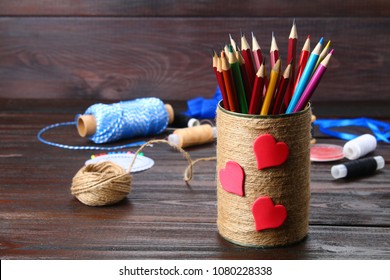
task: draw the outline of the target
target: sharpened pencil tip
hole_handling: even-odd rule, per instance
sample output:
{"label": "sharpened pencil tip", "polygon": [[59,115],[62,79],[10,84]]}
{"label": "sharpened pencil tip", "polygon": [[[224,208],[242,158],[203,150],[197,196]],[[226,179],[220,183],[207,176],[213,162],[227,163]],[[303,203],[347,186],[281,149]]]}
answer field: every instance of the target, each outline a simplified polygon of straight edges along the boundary
{"label": "sharpened pencil tip", "polygon": [[322,46],[324,39],[322,36],[320,40],[319,39],[319,44],[321,44]]}
{"label": "sharpened pencil tip", "polygon": [[334,49],[333,49],[328,53],[332,55],[333,55],[334,51]]}

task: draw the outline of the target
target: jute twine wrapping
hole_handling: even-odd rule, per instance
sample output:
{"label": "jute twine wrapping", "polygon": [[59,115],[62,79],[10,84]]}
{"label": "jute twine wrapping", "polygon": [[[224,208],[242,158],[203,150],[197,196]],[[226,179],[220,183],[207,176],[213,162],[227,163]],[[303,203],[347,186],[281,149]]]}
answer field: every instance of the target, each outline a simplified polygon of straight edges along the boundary
{"label": "jute twine wrapping", "polygon": [[[228,241],[245,246],[252,246],[269,247],[286,245],[300,241],[307,235],[308,227],[310,191],[310,144],[311,112],[310,108],[298,113],[286,115],[272,116],[260,116],[246,115],[229,112],[218,106],[217,113],[217,199],[218,211],[217,224],[219,232]],[[276,140],[285,142],[289,148],[289,155],[285,163],[279,166],[258,170],[256,159],[253,149],[254,139],[263,134],[272,134]],[[269,196],[275,204],[283,204],[287,211],[287,218],[279,228],[256,231],[255,224],[251,209],[255,200],[262,196]],[[228,161],[234,161],[241,165],[245,172],[244,191],[243,197],[224,191],[219,180],[219,170],[225,166]]]}
{"label": "jute twine wrapping", "polygon": [[72,180],[71,193],[81,202],[90,206],[101,206],[114,204],[124,199],[131,190],[132,176],[121,167],[111,162],[106,161],[96,164],[90,164],[81,168],[76,174]]}
{"label": "jute twine wrapping", "polygon": [[153,144],[164,143],[169,145],[176,150],[180,152],[187,161],[188,165],[184,173],[184,181],[188,183],[192,179],[193,167],[196,163],[200,161],[215,160],[215,157],[196,159],[198,160],[193,161],[188,153],[181,148],[172,144],[165,140],[150,140],[137,150],[129,168],[129,172],[112,162],[108,161],[95,164],[90,164],[81,168],[72,179],[71,192],[80,202],[90,206],[102,206],[115,204],[127,197],[131,190],[132,177],[130,174],[131,169],[135,161],[137,156],[144,148]]}

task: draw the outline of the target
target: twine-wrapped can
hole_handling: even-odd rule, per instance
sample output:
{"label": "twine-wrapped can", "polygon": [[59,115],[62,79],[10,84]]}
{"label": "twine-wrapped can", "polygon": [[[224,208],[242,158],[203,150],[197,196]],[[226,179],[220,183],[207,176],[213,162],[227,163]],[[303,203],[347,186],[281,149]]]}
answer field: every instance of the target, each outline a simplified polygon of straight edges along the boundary
{"label": "twine-wrapped can", "polygon": [[308,227],[310,192],[310,150],[311,110],[309,106],[304,110],[293,114],[264,116],[235,113],[225,110],[219,102],[217,110],[216,124],[217,128],[217,199],[218,211],[217,224],[220,235],[230,242],[244,246],[269,247],[282,246],[295,243],[305,238],[308,232]]}

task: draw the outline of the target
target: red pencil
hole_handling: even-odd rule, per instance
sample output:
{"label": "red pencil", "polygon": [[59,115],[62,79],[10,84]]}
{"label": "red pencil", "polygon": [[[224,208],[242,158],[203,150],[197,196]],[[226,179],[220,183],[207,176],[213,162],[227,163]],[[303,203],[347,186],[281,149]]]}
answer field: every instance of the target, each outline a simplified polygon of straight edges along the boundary
{"label": "red pencil", "polygon": [[[221,91],[222,95],[222,99],[223,105],[226,110],[229,110],[228,96],[227,94],[225,85],[223,77],[222,68],[222,62],[220,58],[215,54],[216,56],[216,69],[215,74],[217,79],[218,85]],[[213,66],[214,64],[214,55],[213,57]]]}
{"label": "red pencil", "polygon": [[213,69],[215,73],[217,72],[218,58],[218,56],[216,52],[214,51],[216,50],[213,50],[212,61]]}
{"label": "red pencil", "polygon": [[263,92],[264,84],[265,70],[265,66],[263,63],[260,67],[260,68],[256,74],[253,88],[251,102],[250,100],[249,114],[254,114],[258,115],[260,112],[262,106]]}
{"label": "red pencil", "polygon": [[242,34],[241,39],[241,53],[245,61],[245,65],[249,80],[251,87],[254,83],[255,75],[256,75],[252,57],[252,55],[250,47],[244,34]]}
{"label": "red pencil", "polygon": [[262,52],[260,46],[257,41],[256,36],[255,38],[253,31],[252,33],[252,51],[255,64],[255,71],[258,71],[263,62]]}
{"label": "red pencil", "polygon": [[[310,55],[310,35],[308,35],[308,36],[301,51],[300,56],[298,67],[298,73],[295,79],[294,88],[293,92],[294,92],[301,77],[307,62]],[[288,103],[289,105],[290,100],[287,101],[289,101]]]}
{"label": "red pencil", "polygon": [[250,81],[249,75],[247,71],[246,63],[243,57],[239,51],[237,51],[236,54],[240,67],[241,74],[244,86],[246,97],[247,102],[249,102],[251,99],[252,89],[253,85]]}
{"label": "red pencil", "polygon": [[272,32],[272,37],[270,51],[270,63],[271,69],[273,69],[277,60],[279,59],[279,49],[277,45],[275,35],[274,37],[274,32]]}
{"label": "red pencil", "polygon": [[295,22],[295,18],[290,32],[288,44],[288,50],[287,63],[291,63],[291,72],[290,77],[289,84],[287,88],[286,95],[285,99],[286,101],[285,105],[288,106],[289,99],[290,101],[291,99],[293,94],[295,77],[296,53],[296,48],[298,36]]}
{"label": "red pencil", "polygon": [[221,65],[223,77],[225,85],[226,92],[228,97],[229,107],[230,111],[236,112],[240,112],[239,107],[237,92],[236,93],[234,82],[230,65],[225,55],[225,54],[224,50],[221,54]]}
{"label": "red pencil", "polygon": [[285,98],[286,93],[287,95],[287,89],[289,85],[290,78],[292,71],[292,66],[291,61],[287,66],[284,72],[282,77],[279,82],[278,88],[275,96],[274,101],[272,113],[274,115],[279,114],[283,112],[283,101]]}

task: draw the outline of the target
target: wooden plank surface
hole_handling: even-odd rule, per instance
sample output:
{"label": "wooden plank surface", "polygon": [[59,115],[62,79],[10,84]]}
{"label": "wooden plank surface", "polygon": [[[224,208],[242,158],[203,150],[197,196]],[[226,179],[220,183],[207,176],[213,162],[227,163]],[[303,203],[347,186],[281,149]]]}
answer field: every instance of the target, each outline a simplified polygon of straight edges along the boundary
{"label": "wooden plank surface", "polygon": [[40,0],[32,2],[27,0],[20,0],[16,1],[8,0],[2,0],[0,3],[0,15],[7,16],[14,15],[23,16],[54,16],[131,16],[135,17],[148,16],[172,16],[191,17],[208,16],[212,17],[225,16],[229,17],[233,16],[252,17],[291,17],[312,16],[316,17],[329,16],[390,16],[390,5],[388,1],[384,0],[363,1],[347,0],[341,2],[334,0],[327,1],[323,0],[312,2],[308,2],[304,0],[297,0],[293,1],[285,0],[271,2],[267,1],[249,0],[243,4],[236,1],[224,1],[220,0],[212,1],[178,1],[168,0],[158,1],[144,0],[132,1],[116,0],[54,1]]}
{"label": "wooden plank surface", "polygon": [[[271,38],[271,31],[275,32],[283,63],[287,50],[287,40],[292,22],[292,18],[232,18],[227,21],[223,18],[186,18],[174,17],[164,18],[46,17],[1,17],[0,22],[0,97],[29,98],[119,99],[126,100],[144,96],[158,96],[163,99],[187,100],[198,96],[213,97],[216,81],[211,66],[211,49],[220,49],[227,42],[229,32],[238,41],[241,29],[249,37],[252,30],[255,34],[265,55],[268,55]],[[313,48],[321,36],[332,42],[335,52],[327,72],[313,98],[314,101],[346,101],[350,100],[373,101],[382,101],[389,100],[390,94],[388,90],[390,86],[389,74],[390,54],[389,42],[390,34],[390,18],[318,18],[306,17],[297,19],[298,35],[298,49],[300,50],[307,35],[311,35]]]}
{"label": "wooden plank surface", "polygon": [[[93,152],[89,151],[72,151],[44,145],[37,140],[36,133],[46,125],[74,119],[75,114],[80,113],[87,103],[73,100],[11,100],[0,101],[0,258],[5,259],[152,259],[160,258],[169,259],[346,259],[388,259],[390,255],[390,213],[389,166],[372,176],[351,180],[332,180],[329,169],[333,163],[313,163],[311,167],[311,202],[309,235],[303,242],[283,248],[271,249],[245,248],[231,244],[219,236],[216,226],[215,162],[206,162],[195,166],[193,179],[189,187],[182,180],[186,162],[179,154],[163,144],[148,148],[144,153],[156,161],[152,169],[133,175],[133,191],[124,202],[108,207],[89,207],[82,204],[70,195],[71,179]],[[78,137],[74,127],[57,128],[45,134],[45,139],[63,143],[81,145],[89,142]],[[215,154],[215,143],[186,149],[194,159]],[[380,142],[374,154],[383,155],[388,166],[390,155],[390,147]],[[317,133],[316,138],[319,143],[344,144],[342,140],[333,139]],[[318,104],[317,118],[327,111]],[[360,111],[360,107],[349,107],[357,115]],[[183,109],[185,105],[178,103],[173,107]],[[382,119],[390,120],[388,113]]]}

